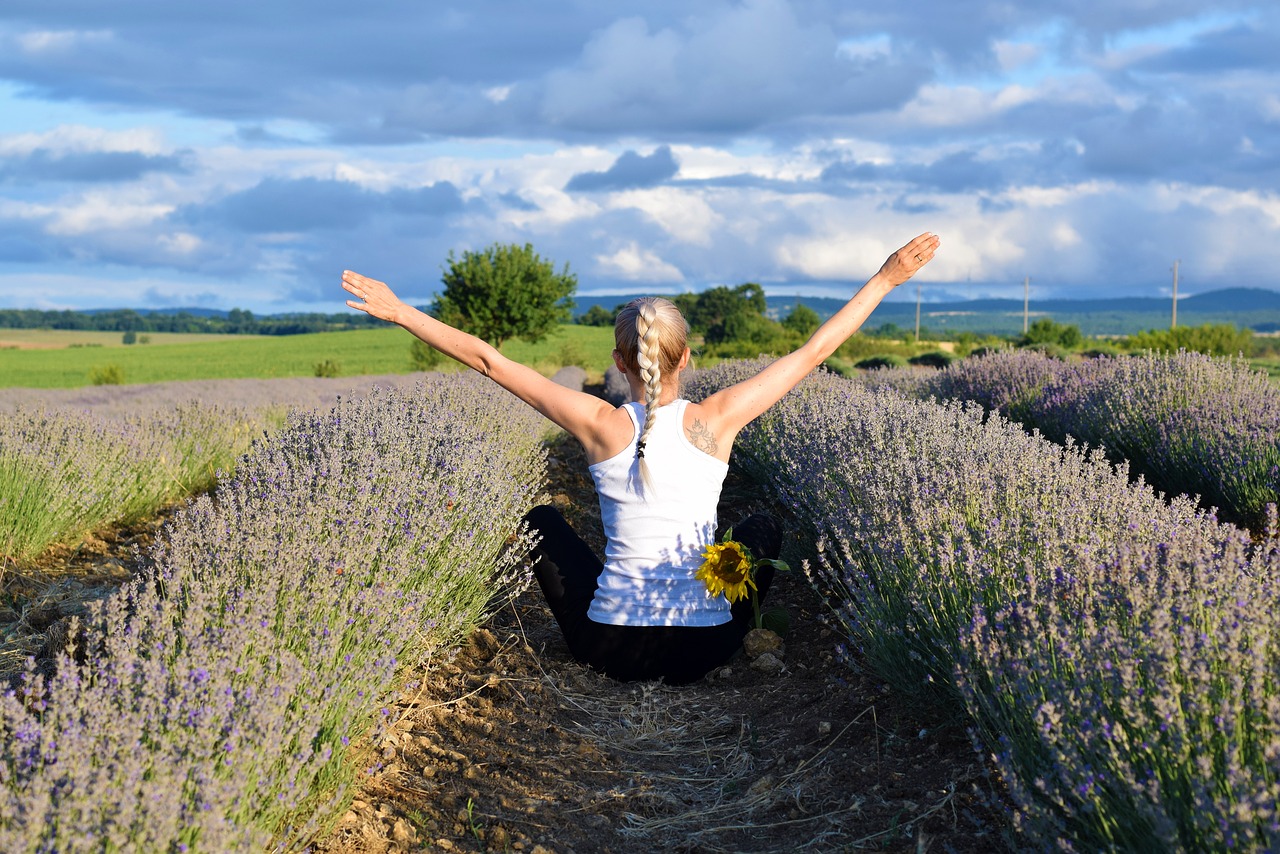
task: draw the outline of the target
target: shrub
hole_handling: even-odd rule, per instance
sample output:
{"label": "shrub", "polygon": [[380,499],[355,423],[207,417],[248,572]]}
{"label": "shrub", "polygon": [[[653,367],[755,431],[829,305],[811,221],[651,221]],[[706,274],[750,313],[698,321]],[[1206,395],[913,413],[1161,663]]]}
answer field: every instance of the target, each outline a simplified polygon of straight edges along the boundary
{"label": "shrub", "polygon": [[329,358],[315,364],[313,370],[314,376],[324,378],[335,378],[341,375],[341,364]]}
{"label": "shrub", "polygon": [[[889,390],[870,392],[828,374],[808,379],[739,436],[734,460],[762,479],[823,537],[812,571],[819,588],[832,591],[834,612],[859,657],[893,685],[952,708],[962,699],[986,752],[994,757],[1014,804],[1015,847],[1037,850],[1274,850],[1280,842],[1280,788],[1272,765],[1280,751],[1280,559],[1276,521],[1255,544],[1246,533],[1202,513],[1185,497],[1166,501],[1092,451],[1057,446],[971,404],[910,401]],[[695,398],[748,375],[760,366],[727,365],[699,374],[688,390]]]}
{"label": "shrub", "polygon": [[907,360],[900,356],[892,354],[879,354],[858,360],[853,367],[866,371],[872,371],[889,368],[894,368],[905,367],[907,364]]}
{"label": "shrub", "polygon": [[424,372],[430,371],[442,364],[447,358],[439,351],[431,347],[418,338],[414,338],[410,344],[410,357],[414,370]]}
{"label": "shrub", "polygon": [[95,527],[134,521],[151,515],[165,505],[212,486],[217,469],[226,469],[247,446],[259,423],[243,411],[186,403],[169,409],[112,420],[77,411],[21,408],[0,420],[0,556],[24,561],[37,555],[54,543],[74,542]]}
{"label": "shrub", "polygon": [[120,385],[124,383],[124,372],[122,368],[114,364],[110,364],[103,366],[96,366],[91,369],[90,374],[90,381],[94,386],[107,385]]}
{"label": "shrub", "polygon": [[938,350],[924,353],[912,357],[907,360],[909,364],[916,366],[928,367],[940,369],[948,367],[956,359],[953,355],[944,351]]}
{"label": "shrub", "polygon": [[1124,340],[1125,349],[1140,351],[1149,350],[1171,352],[1186,350],[1210,355],[1233,356],[1251,352],[1252,331],[1247,328],[1237,328],[1231,324],[1206,324],[1195,327],[1180,327],[1168,330],[1151,330],[1139,333]]}
{"label": "shrub", "polygon": [[521,580],[515,568],[529,542],[517,530],[518,520],[542,485],[546,459],[537,441],[542,419],[512,398],[489,395],[483,382],[447,377],[407,395],[377,392],[324,413],[295,413],[278,436],[258,443],[213,497],[200,497],[177,514],[161,536],[151,569],[92,612],[81,664],[64,655],[49,681],[29,673],[23,687],[0,698],[0,850],[283,850],[299,848],[340,811],[362,760],[353,747],[376,726],[392,722],[387,702],[401,671],[452,644],[482,617],[493,597],[508,595]]}
{"label": "shrub", "polygon": [[1105,448],[1115,462],[1124,461],[1161,491],[1200,496],[1206,507],[1217,507],[1223,518],[1260,531],[1268,505],[1280,499],[1280,396],[1265,375],[1240,360],[1183,352],[1173,355],[1147,353],[1139,357],[1105,358],[1068,365],[1025,350],[961,362],[927,380],[919,390],[942,399],[974,400],[1060,442],[1070,437]]}

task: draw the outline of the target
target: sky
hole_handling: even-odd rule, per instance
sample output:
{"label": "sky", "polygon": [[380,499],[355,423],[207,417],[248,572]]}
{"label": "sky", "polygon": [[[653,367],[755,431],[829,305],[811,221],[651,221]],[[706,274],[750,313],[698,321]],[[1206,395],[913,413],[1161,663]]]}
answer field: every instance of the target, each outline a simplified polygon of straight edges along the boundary
{"label": "sky", "polygon": [[[1177,261],[1180,295],[1237,286],[1280,289],[1280,3],[1176,0],[928,0],[899,4],[858,0],[618,1],[333,0],[6,0],[0,7],[0,308],[239,307],[261,314],[344,310],[340,274],[347,268],[387,281],[405,300],[421,305],[439,291],[447,258],[498,243],[526,244],[578,277],[578,294],[669,293],[756,281],[770,294],[852,295],[891,251],[923,231],[940,234],[943,248],[918,280],[925,301],[1021,295],[1028,276],[1033,298],[1168,296]],[[894,296],[915,300],[915,282]]]}

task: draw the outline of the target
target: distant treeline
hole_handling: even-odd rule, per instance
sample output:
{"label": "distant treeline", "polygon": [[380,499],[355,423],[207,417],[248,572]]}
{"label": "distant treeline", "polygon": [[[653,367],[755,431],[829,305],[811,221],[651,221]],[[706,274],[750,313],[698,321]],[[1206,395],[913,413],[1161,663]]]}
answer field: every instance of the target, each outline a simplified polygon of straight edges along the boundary
{"label": "distant treeline", "polygon": [[286,314],[255,317],[251,311],[236,308],[225,314],[193,314],[181,311],[172,313],[142,313],[129,309],[89,312],[18,309],[0,309],[0,328],[75,330],[90,331],[247,334],[270,335],[287,335],[366,328],[384,323],[360,311],[334,314],[310,313]]}

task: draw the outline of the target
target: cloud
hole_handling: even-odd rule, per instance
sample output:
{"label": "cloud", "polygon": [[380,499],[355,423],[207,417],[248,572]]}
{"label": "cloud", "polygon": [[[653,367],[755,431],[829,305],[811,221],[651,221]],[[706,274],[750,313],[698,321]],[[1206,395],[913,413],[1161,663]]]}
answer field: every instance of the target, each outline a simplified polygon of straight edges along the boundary
{"label": "cloud", "polygon": [[46,149],[38,149],[20,156],[0,157],[0,184],[22,184],[29,185],[47,182],[72,183],[104,183],[133,181],[151,173],[184,174],[191,172],[189,158],[184,154],[162,155],[148,154],[137,151],[99,151],[57,152]]}
{"label": "cloud", "polygon": [[264,234],[349,229],[377,216],[439,217],[460,211],[463,203],[454,185],[445,182],[419,188],[374,192],[351,182],[310,178],[294,179],[267,178],[251,188],[234,193],[212,204],[191,206],[177,213],[174,219],[190,223],[214,223],[237,231]]}
{"label": "cloud", "polygon": [[610,254],[594,256],[601,271],[625,280],[657,284],[683,283],[684,277],[678,268],[664,261],[651,250],[642,249],[634,241]]}
{"label": "cloud", "polygon": [[600,172],[582,172],[570,179],[565,190],[579,192],[653,187],[675,176],[679,170],[679,165],[672,153],[670,146],[663,145],[646,157],[630,150],[623,153],[608,170]]}

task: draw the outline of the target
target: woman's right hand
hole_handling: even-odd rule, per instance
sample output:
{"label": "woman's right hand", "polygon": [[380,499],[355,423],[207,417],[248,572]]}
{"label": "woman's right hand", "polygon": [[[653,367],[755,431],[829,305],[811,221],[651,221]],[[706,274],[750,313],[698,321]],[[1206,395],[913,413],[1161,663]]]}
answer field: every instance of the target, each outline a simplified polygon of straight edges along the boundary
{"label": "woman's right hand", "polygon": [[364,276],[348,270],[343,272],[342,281],[343,288],[356,297],[356,300],[346,300],[349,307],[363,311],[380,319],[398,324],[399,311],[404,305],[385,283]]}
{"label": "woman's right hand", "polygon": [[895,287],[905,282],[928,263],[933,257],[940,244],[940,238],[935,234],[927,232],[918,236],[894,253],[884,262],[877,275],[890,285]]}

